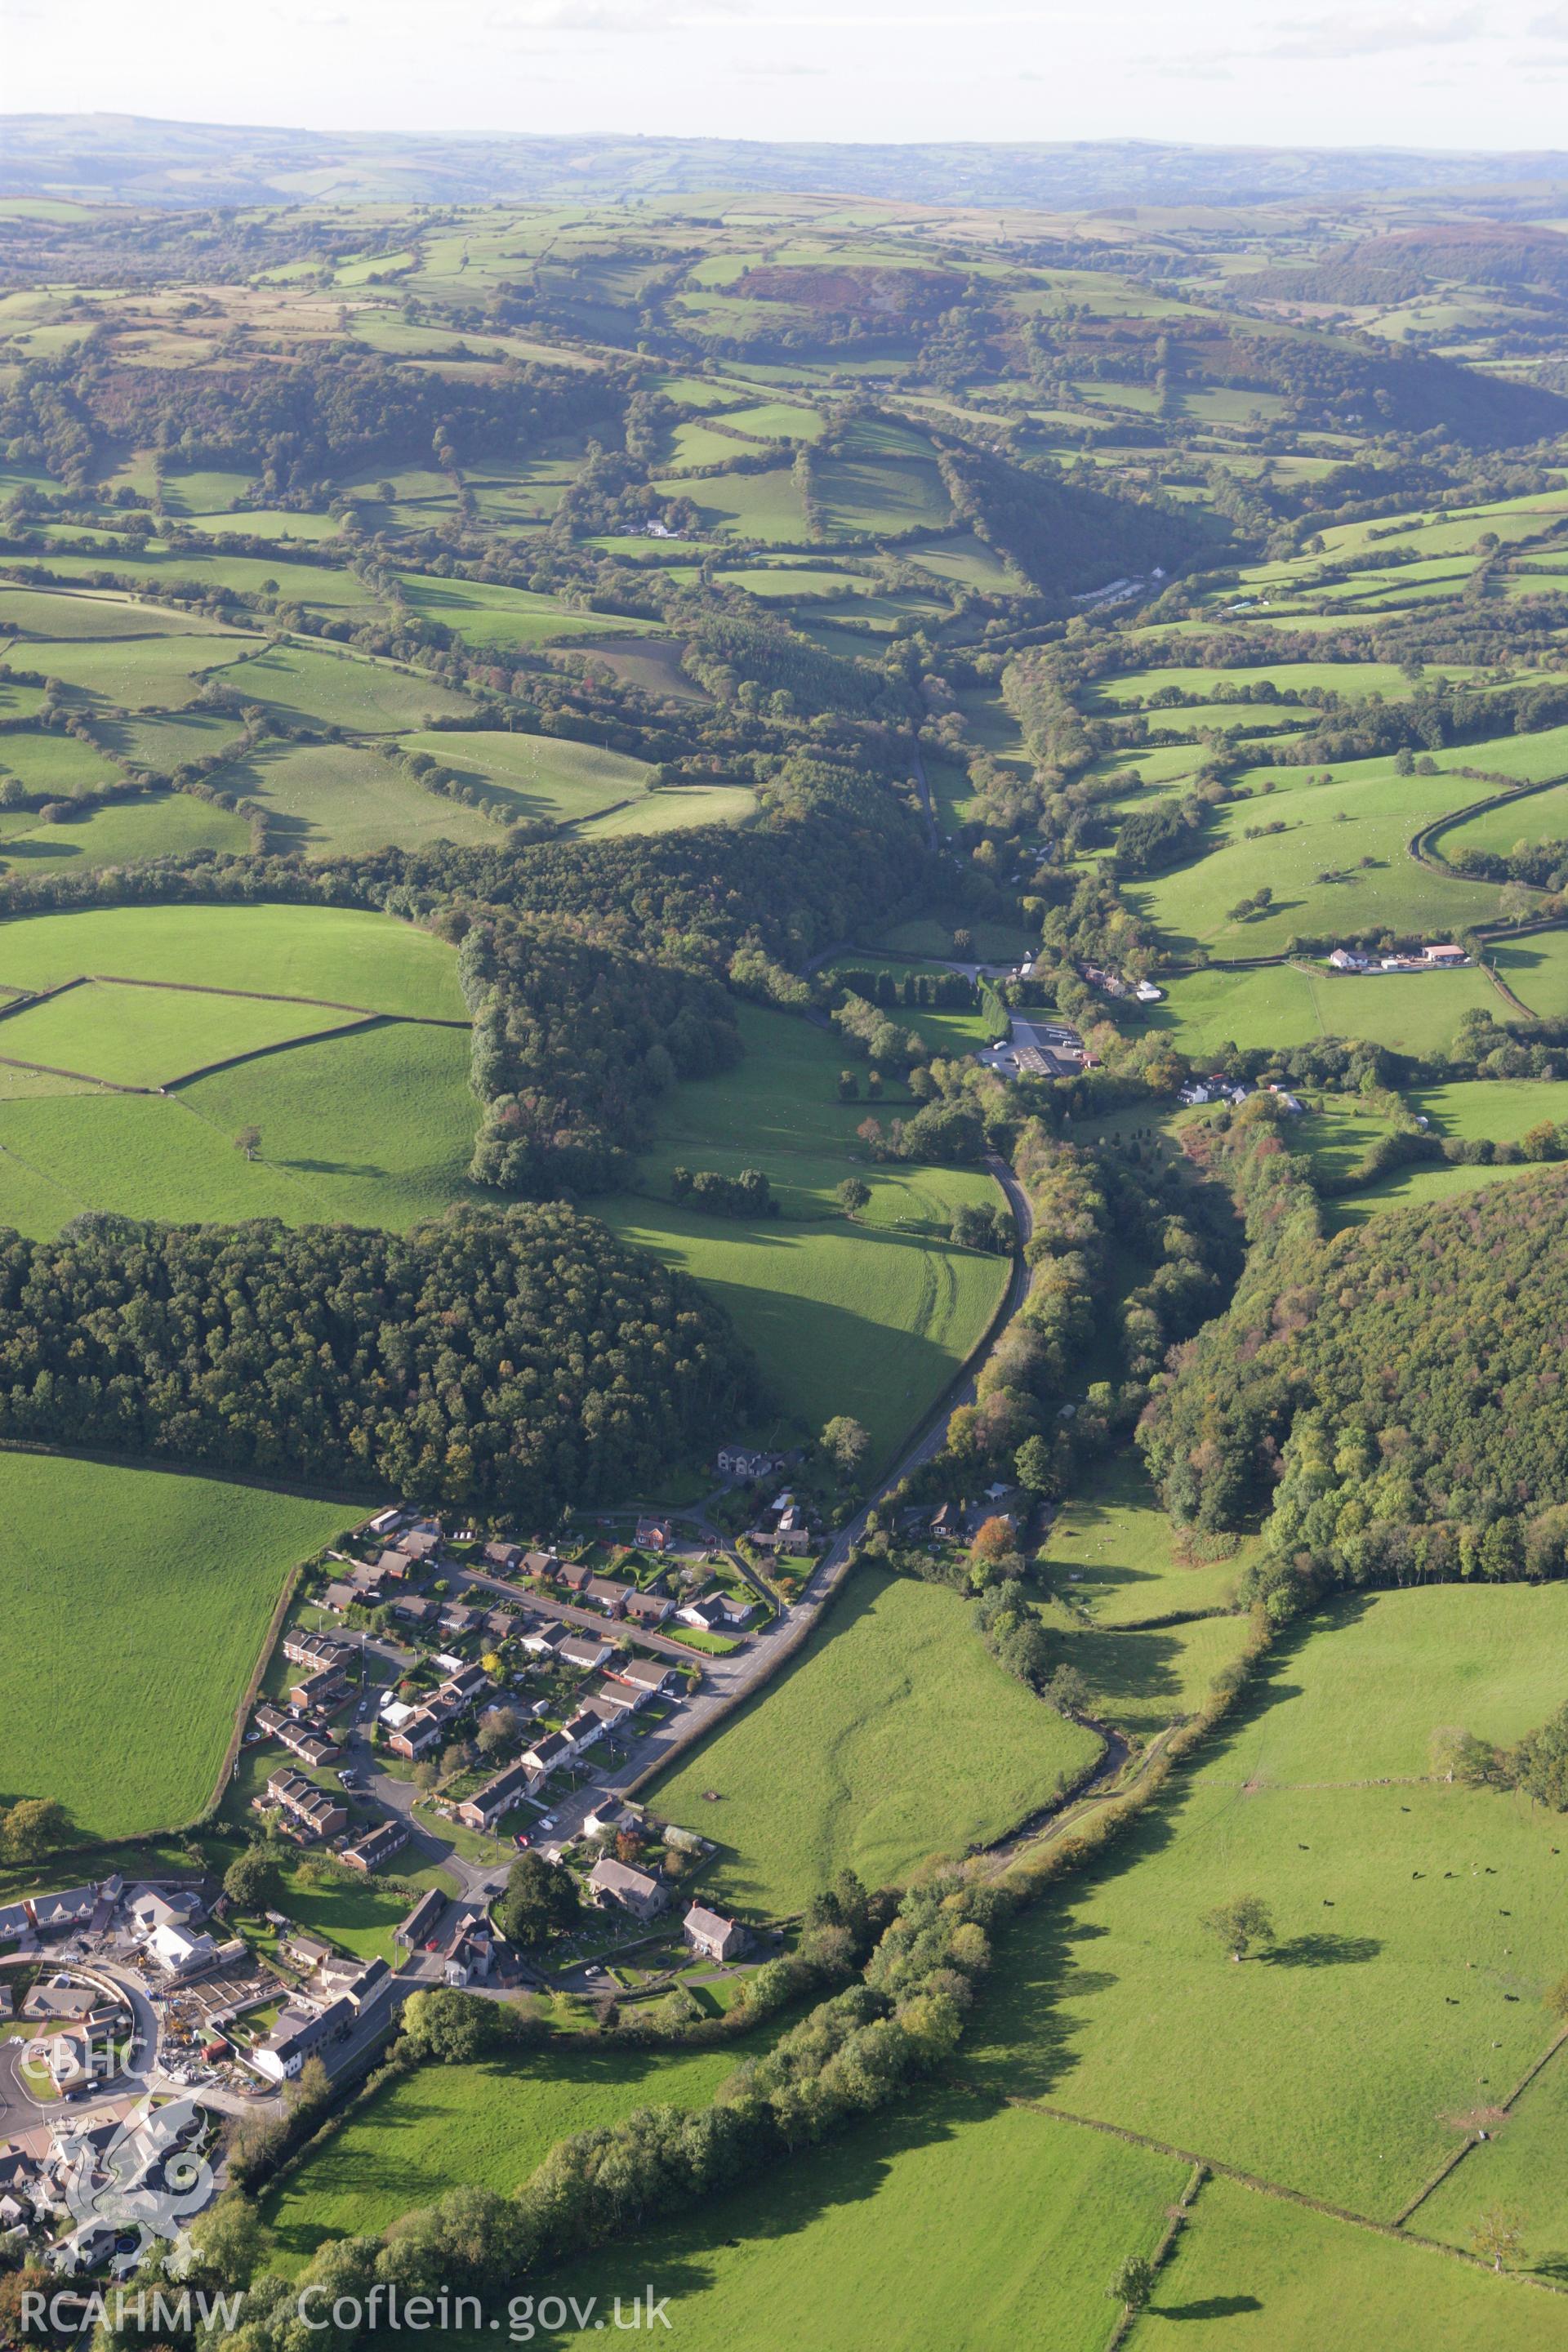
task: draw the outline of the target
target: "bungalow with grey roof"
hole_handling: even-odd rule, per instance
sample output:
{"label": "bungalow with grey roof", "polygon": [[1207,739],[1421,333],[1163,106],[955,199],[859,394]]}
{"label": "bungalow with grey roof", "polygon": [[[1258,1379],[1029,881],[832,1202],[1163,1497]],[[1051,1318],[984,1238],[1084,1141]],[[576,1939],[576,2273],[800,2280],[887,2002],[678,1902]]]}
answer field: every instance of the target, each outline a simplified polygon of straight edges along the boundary
{"label": "bungalow with grey roof", "polygon": [[567,1636],[555,1648],[555,1654],[562,1663],[582,1671],[594,1671],[612,1654],[612,1645],[600,1638],[584,1632]]}

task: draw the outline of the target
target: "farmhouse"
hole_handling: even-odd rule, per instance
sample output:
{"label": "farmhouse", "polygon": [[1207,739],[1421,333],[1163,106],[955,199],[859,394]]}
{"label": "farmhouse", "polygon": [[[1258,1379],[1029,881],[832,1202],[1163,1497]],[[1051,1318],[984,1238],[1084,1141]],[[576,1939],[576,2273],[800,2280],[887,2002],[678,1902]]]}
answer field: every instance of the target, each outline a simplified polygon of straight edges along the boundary
{"label": "farmhouse", "polygon": [[501,1817],[538,1785],[540,1776],[524,1758],[508,1766],[457,1807],[457,1818],[468,1828],[488,1832]]}
{"label": "farmhouse", "polygon": [[689,1948],[701,1957],[722,1962],[734,1958],[744,1948],[747,1938],[745,1930],[736,1922],[701,1906],[693,1905],[685,1916],[682,1928],[683,1937]]}
{"label": "farmhouse", "polygon": [[747,1540],[761,1549],[793,1555],[805,1552],[810,1548],[811,1538],[804,1510],[789,1494],[779,1496],[759,1517],[756,1525],[747,1532]]}
{"label": "farmhouse", "polygon": [[640,1920],[649,1920],[668,1907],[668,1892],[660,1881],[650,1874],[606,1857],[596,1862],[586,1881],[592,1900],[601,1906],[613,1904],[627,1911]]}
{"label": "farmhouse", "polygon": [[773,1475],[786,1465],[784,1454],[763,1449],[755,1449],[731,1444],[720,1449],[716,1458],[716,1465],[721,1475],[749,1482],[757,1482]]}
{"label": "farmhouse", "polygon": [[382,1822],[367,1835],[343,1850],[342,1859],[349,1866],[367,1875],[390,1859],[407,1843],[409,1833],[407,1827],[401,1820],[390,1819]]}

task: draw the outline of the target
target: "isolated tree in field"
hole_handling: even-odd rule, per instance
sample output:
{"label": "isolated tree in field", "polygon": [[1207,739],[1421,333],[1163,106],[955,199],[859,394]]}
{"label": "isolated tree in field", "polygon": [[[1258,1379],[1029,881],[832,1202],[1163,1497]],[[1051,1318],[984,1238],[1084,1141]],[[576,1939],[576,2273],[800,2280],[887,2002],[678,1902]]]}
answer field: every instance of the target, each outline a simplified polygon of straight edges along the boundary
{"label": "isolated tree in field", "polygon": [[504,1892],[493,1907],[493,1916],[502,1934],[512,1941],[524,1946],[539,1945],[575,1926],[582,1913],[576,1882],[566,1869],[551,1865],[540,1855],[531,1852],[522,1853],[511,1868]]}
{"label": "isolated tree in field", "polygon": [[20,1800],[0,1817],[0,1854],[7,1861],[24,1863],[38,1860],[63,1842],[71,1827],[66,1809],[55,1801],[43,1799]]}
{"label": "isolated tree in field", "polygon": [[1245,1895],[1232,1898],[1205,1916],[1203,1926],[1220,1941],[1232,1961],[1240,1962],[1255,1947],[1274,1941],[1272,1916],[1266,1904],[1257,1895]]}
{"label": "isolated tree in field", "polygon": [[854,1176],[841,1181],[837,1189],[837,1197],[841,1209],[847,1217],[853,1218],[868,1206],[871,1198],[870,1188],[863,1180]]}
{"label": "isolated tree in field", "polygon": [[1498,2207],[1483,2211],[1471,2230],[1472,2249],[1479,2258],[1489,2263],[1496,2273],[1500,2273],[1505,2265],[1516,2263],[1523,2254],[1523,2219],[1510,2209]]}
{"label": "isolated tree in field", "polygon": [[1110,2299],[1121,2304],[1125,2312],[1134,2313],[1143,2308],[1152,2294],[1154,2282],[1153,2265],[1147,2258],[1140,2255],[1130,2255],[1120,2265],[1107,2291]]}
{"label": "isolated tree in field", "polygon": [[858,1099],[859,1092],[859,1081],[858,1074],[850,1069],[842,1069],[839,1074],[837,1084],[837,1096],[841,1101],[852,1101]]}
{"label": "isolated tree in field", "polygon": [[1542,1996],[1544,2005],[1550,2013],[1560,2024],[1568,2025],[1568,1973],[1554,1980]]}
{"label": "isolated tree in field", "polygon": [[235,1147],[250,1161],[254,1161],[258,1155],[262,1139],[259,1129],[252,1125],[247,1125],[240,1129],[235,1138]]}
{"label": "isolated tree in field", "polygon": [[851,1473],[868,1449],[868,1434],[858,1421],[849,1416],[838,1415],[830,1419],[823,1430],[820,1441],[823,1452],[846,1473]]}

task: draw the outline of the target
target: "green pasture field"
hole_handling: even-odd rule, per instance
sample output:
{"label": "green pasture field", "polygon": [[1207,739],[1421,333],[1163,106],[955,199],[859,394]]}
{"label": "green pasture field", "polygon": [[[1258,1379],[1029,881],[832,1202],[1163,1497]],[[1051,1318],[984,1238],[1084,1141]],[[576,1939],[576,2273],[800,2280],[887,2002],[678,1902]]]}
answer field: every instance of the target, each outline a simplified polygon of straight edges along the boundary
{"label": "green pasture field", "polygon": [[65,1804],[79,1830],[110,1838],[178,1825],[199,1814],[210,1796],[235,1715],[289,1567],[331,1538],[345,1521],[342,1508],[213,1479],[112,1467],[79,1460],[5,1453],[0,1459],[7,1539],[6,1639],[0,1652],[0,1790],[5,1798],[52,1797]]}
{"label": "green pasture field", "polygon": [[[947,1058],[969,1055],[989,1042],[995,1030],[981,1006],[969,1010],[900,1004],[886,1009],[889,1020],[919,1033],[935,1056]],[[849,970],[891,972],[896,980],[921,972],[922,966],[868,954],[859,958],[848,951],[827,965],[825,976],[832,979]],[[930,971],[941,971],[942,966],[923,967]]]}
{"label": "green pasture field", "polygon": [[[747,1051],[741,1064],[721,1076],[680,1084],[662,1100],[648,1139],[647,1176],[663,1186],[674,1163],[731,1173],[753,1165],[769,1173],[791,1215],[752,1223],[709,1216],[637,1193],[614,1196],[600,1211],[619,1234],[693,1273],[734,1312],[763,1361],[769,1384],[784,1409],[815,1427],[842,1411],[863,1422],[880,1462],[932,1404],[982,1335],[1007,1281],[1006,1261],[955,1248],[943,1235],[960,1203],[997,1198],[989,1180],[968,1171],[871,1164],[854,1132],[868,1106],[837,1100],[837,1078],[845,1060],[837,1040],[796,1016],[742,1005],[741,1026]],[[832,1189],[847,1175],[861,1176],[873,1189],[871,1208],[853,1223],[833,1213]],[[884,1115],[897,1116],[903,1104],[889,1101]]]}
{"label": "green pasture field", "polygon": [[[1560,1972],[1568,1905],[1560,1826],[1521,1798],[1422,1780],[1432,1729],[1468,1722],[1513,1737],[1558,1702],[1552,1664],[1565,1601],[1556,1588],[1434,1588],[1339,1604],[1279,1656],[1258,1701],[1087,1877],[1066,1883],[1073,1902],[1028,1914],[1007,1941],[966,2051],[981,2080],[1146,2133],[1371,2215],[1387,2218],[1434,2172],[1454,2137],[1445,2119],[1507,2095],[1551,2039],[1540,1995]],[[1214,1904],[1245,1891],[1271,1906],[1278,1939],[1270,1954],[1233,1969],[1201,1924]]]}
{"label": "green pasture field", "polygon": [[168,512],[179,515],[208,515],[226,511],[251,488],[252,477],[234,470],[194,469],[181,472],[166,472],[163,478],[163,503]]}
{"label": "green pasture field", "polygon": [[852,434],[849,454],[822,460],[818,467],[819,495],[826,529],[832,536],[861,538],[911,530],[922,525],[939,530],[953,519],[948,494],[933,459],[928,455],[872,452],[856,456]]}
{"label": "green pasture field", "polygon": [[236,632],[220,635],[184,634],[133,638],[42,642],[30,639],[16,648],[11,657],[15,667],[35,671],[87,695],[133,709],[182,708],[194,699],[206,674],[229,670],[243,653],[261,640]]}
{"label": "green pasture field", "polygon": [[[1444,679],[1467,680],[1479,675],[1472,665],[1435,663],[1415,681],[1395,664],[1363,660],[1310,662],[1281,660],[1216,667],[1205,665],[1142,669],[1096,680],[1095,700],[1117,706],[1147,701],[1165,686],[1207,698],[1218,683],[1236,689],[1271,683],[1282,691],[1324,689],[1347,698],[1376,694],[1390,701],[1409,699],[1418,681],[1426,690]],[[1281,718],[1311,726],[1325,715],[1311,705],[1274,705]],[[1151,726],[1183,723],[1183,706],[1146,711]]]}
{"label": "green pasture field", "polygon": [[[1151,726],[1194,738],[1204,732],[1227,733],[1247,739],[1259,738],[1253,755],[1260,760],[1269,757],[1269,743],[1304,731],[1315,715],[1293,706],[1268,702],[1210,702],[1176,707],[1149,714]],[[1129,756],[1136,757],[1139,746],[1131,746]]]}
{"label": "green pasture field", "polygon": [[954,928],[966,928],[972,933],[973,956],[984,961],[1011,963],[1035,952],[1039,940],[1019,925],[984,917],[978,919],[961,908],[936,910],[884,929],[873,946],[902,954],[942,960],[952,956]]}
{"label": "green pasture field", "polygon": [[[291,559],[280,555],[244,556],[217,548],[155,548],[147,553],[76,554],[51,551],[47,560],[50,574],[66,583],[109,569],[132,584],[190,581],[205,588],[279,596],[285,600],[323,609],[371,611],[381,602],[349,569],[313,563],[302,556]],[[231,526],[239,519],[226,518]]]}
{"label": "green pasture field", "polygon": [[670,2301],[690,2352],[771,2352],[783,2333],[819,2352],[861,2352],[871,2342],[900,2352],[994,2352],[1001,2346],[1037,2345],[1045,2352],[1101,2352],[1113,2318],[1104,2289],[1127,2254],[1152,2252],[1188,2172],[1178,2161],[1037,2112],[994,2103],[985,2109],[952,2091],[926,2090],[911,2104],[773,2168],[765,2182],[713,2200],[697,2211],[540,2280],[542,2291],[576,2296],[621,2293],[626,2308],[646,2283]]}
{"label": "green pasture field", "polygon": [[[1534,1015],[1550,1020],[1568,1016],[1568,931],[1553,929],[1504,943],[1489,945],[1487,957],[1500,977]],[[1499,1008],[1498,1018],[1505,1018],[1507,1008]]]}
{"label": "green pasture field", "polygon": [[1200,1060],[1226,1044],[1285,1051],[1321,1037],[1368,1038],[1415,1056],[1447,1050],[1465,1013],[1479,1008],[1501,1018],[1507,1008],[1481,972],[1472,967],[1449,971],[1341,977],[1318,968],[1285,964],[1242,971],[1207,971],[1169,980],[1165,1002],[1149,1010],[1148,1026],[1166,1033],[1179,1048]]}
{"label": "green pasture field", "polygon": [[[656,1786],[647,1799],[655,1813],[722,1842],[723,1854],[703,1885],[752,1914],[797,1911],[844,1866],[854,1867],[869,1885],[900,1882],[929,1856],[991,1842],[1048,1801],[1058,1783],[1074,1779],[1097,1754],[1096,1736],[1058,1715],[993,1661],[968,1622],[967,1604],[951,1590],[863,1568],[795,1660]],[[709,1789],[720,1792],[720,1806],[703,1801]]]}
{"label": "green pasture field", "polygon": [[250,845],[250,832],[245,821],[226,809],[183,795],[159,793],[100,806],[58,823],[42,821],[35,814],[23,812],[0,813],[0,866],[25,875],[119,864],[163,856],[180,856],[202,848],[244,853]]}
{"label": "green pasture field", "polygon": [[706,690],[688,677],[680,666],[680,646],[669,639],[651,639],[631,644],[605,637],[575,642],[569,650],[612,672],[615,677],[651,695],[656,700],[668,698],[682,702],[711,700]]}
{"label": "green pasture field", "polygon": [[420,726],[432,717],[463,718],[474,709],[470,700],[436,680],[379,662],[291,644],[272,647],[244,663],[231,682],[244,698],[365,734],[388,734]]}
{"label": "green pasture field", "polygon": [[1058,1510],[1041,1551],[1043,1570],[1052,1582],[1102,1625],[1126,1627],[1179,1612],[1195,1612],[1225,1608],[1250,1546],[1222,1559],[1205,1561],[1194,1556],[1194,1544],[1184,1541],[1161,1508],[1140,1458],[1129,1448],[1108,1457]]}
{"label": "green pasture field", "polygon": [[269,540],[285,545],[291,541],[317,543],[340,536],[342,523],[338,516],[278,509],[246,509],[237,511],[194,515],[184,518],[186,527],[220,539],[226,535]]}
{"label": "green pasture field", "polygon": [[1530,1172],[1527,1163],[1502,1166],[1413,1165],[1350,1195],[1323,1204],[1324,1229],[1331,1233],[1363,1223],[1387,1211],[1426,1206],[1450,1199],[1494,1182],[1507,1181]]}
{"label": "green pasture field", "polygon": [[21,990],[45,990],[85,974],[274,993],[413,1017],[467,1020],[453,950],[433,935],[389,917],[354,910],[282,905],[171,905],[18,917],[0,923],[0,986]]}
{"label": "green pasture field", "polygon": [[1518,1140],[1532,1128],[1544,1121],[1558,1123],[1568,1118],[1568,1089],[1560,1082],[1542,1080],[1480,1080],[1454,1082],[1414,1092],[1409,1098],[1411,1109],[1428,1118],[1441,1136],[1467,1139]]}
{"label": "green pasture field", "polygon": [[90,746],[72,735],[17,730],[0,736],[0,774],[14,776],[28,794],[50,798],[67,799],[89,793],[121,781],[114,768]]}
{"label": "green pasture field", "polygon": [[[1442,855],[1457,861],[1467,850],[1505,856],[1521,845],[1531,847],[1540,843],[1563,841],[1568,835],[1568,783],[1560,783],[1487,810],[1444,830],[1434,845]],[[1477,786],[1478,796],[1485,788]]]}
{"label": "green pasture field", "polygon": [[1128,2338],[1129,2352],[1314,2352],[1331,2344],[1334,2352],[1468,2352],[1484,2344],[1492,2352],[1546,2352],[1562,2341],[1563,2315],[1553,2298],[1389,2236],[1251,2190],[1240,2183],[1215,2177],[1205,2183],[1169,2262],[1161,2270],[1152,2299]]}
{"label": "green pasture field", "polygon": [[1568,1585],[1443,1585],[1361,1596],[1322,1610],[1299,1635],[1278,1647],[1242,1717],[1212,1760],[1196,1766],[1198,1784],[1245,1784],[1250,1791],[1298,1785],[1313,1788],[1425,1776],[1431,1773],[1433,1732],[1458,1725],[1509,1745],[1560,1705],[1562,1644],[1568,1634]]}
{"label": "green pasture field", "polygon": [[664,477],[652,485],[666,497],[689,497],[697,508],[704,531],[737,532],[765,541],[804,542],[808,537],[805,510],[789,466],[753,474],[731,474],[691,479]]}
{"label": "green pasture field", "polygon": [[[204,759],[237,742],[242,735],[239,722],[220,714],[194,710],[176,715],[114,719],[94,718],[91,723],[94,740],[113,755],[159,775],[168,775],[184,763]],[[71,738],[50,738],[55,741],[71,741]],[[0,742],[0,758],[4,757],[4,744]]]}
{"label": "green pasture field", "polygon": [[762,439],[815,440],[821,436],[825,421],[819,410],[782,402],[769,402],[755,405],[725,411],[723,421],[736,430]]}
{"label": "green pasture field", "polygon": [[211,1063],[341,1025],[343,1016],[334,1010],[191,990],[91,981],[0,1019],[0,1056],[141,1088],[159,1087]]}
{"label": "green pasture field", "polygon": [[[26,637],[64,642],[110,639],[136,640],[210,632],[211,623],[205,618],[132,601],[125,596],[99,596],[32,588],[0,587],[0,627],[26,633]],[[14,652],[17,667],[26,667],[22,646]]]}
{"label": "green pasture field", "polygon": [[[1203,943],[1216,952],[1237,956],[1279,952],[1297,934],[1333,936],[1386,923],[1397,930],[1451,933],[1496,913],[1497,886],[1450,879],[1415,863],[1405,847],[1413,833],[1453,803],[1458,786],[1451,779],[1396,774],[1392,761],[1352,762],[1331,785],[1307,786],[1307,770],[1282,771],[1277,794],[1228,803],[1204,830],[1198,856],[1183,866],[1127,890],[1133,906],[1180,950]],[[1268,886],[1275,901],[1265,915],[1233,920],[1228,908]],[[1279,821],[1289,828],[1283,834],[1246,840],[1245,828]],[[1319,881],[1325,870],[1343,874],[1339,881]]]}
{"label": "green pasture field", "polygon": [[329,2237],[377,2234],[403,2212],[431,2202],[458,2182],[507,2194],[518,2188],[558,2142],[575,2133],[610,2126],[638,2107],[655,2104],[696,2107],[708,2104],[719,2084],[763,2042],[755,2036],[712,2050],[677,2053],[574,2046],[558,2038],[543,2053],[457,2065],[427,2066],[381,2089],[263,2200],[262,2214],[276,2243],[279,2267],[292,2273]]}
{"label": "green pasture field", "polygon": [[516,821],[570,824],[597,815],[623,802],[646,797],[648,765],[605,748],[552,736],[489,730],[465,732],[437,730],[410,733],[399,747],[411,752],[426,752],[462,779],[503,802]]}
{"label": "green pasture field", "polygon": [[755,794],[747,787],[713,785],[687,788],[673,787],[647,793],[626,806],[576,821],[573,829],[584,836],[628,834],[655,834],[710,824],[736,825],[750,823],[758,812]]}
{"label": "green pasture field", "polygon": [[872,594],[878,583],[868,575],[828,567],[819,563],[800,563],[792,559],[769,564],[752,564],[721,571],[716,576],[726,585],[743,588],[750,593],[771,602],[786,602],[805,596]]}
{"label": "green pasture field", "polygon": [[1237,1658],[1248,1636],[1246,1618],[1216,1613],[1166,1627],[1116,1626],[1067,1629],[1059,1658],[1082,1672],[1094,1696],[1094,1716],[1122,1729],[1148,1735],[1194,1714],[1205,1699],[1217,1675]]}
{"label": "green pasture field", "polygon": [[1017,593],[1025,584],[1002,557],[972,534],[955,534],[931,546],[904,551],[907,560],[956,585],[987,593]]}
{"label": "green pasture field", "polygon": [[732,465],[738,457],[747,454],[745,445],[714,429],[708,422],[690,420],[675,424],[669,431],[666,462],[678,469],[710,465]]}
{"label": "green pasture field", "polygon": [[[605,614],[574,610],[552,597],[492,583],[403,574],[404,597],[415,611],[446,625],[469,645],[515,648],[605,630]],[[633,637],[656,632],[658,625],[642,619],[616,617],[613,624]]]}
{"label": "green pasture field", "polygon": [[[805,1227],[783,1219],[754,1223],[709,1216],[634,1195],[618,1193],[595,1207],[622,1239],[691,1273],[734,1317],[763,1364],[765,1381],[786,1415],[815,1429],[838,1412],[859,1419],[870,1436],[872,1466],[887,1464],[898,1444],[936,1402],[984,1334],[1005,1286],[1007,1265],[910,1233],[827,1222]],[[921,1189],[935,1193],[947,1171],[924,1171]],[[767,1164],[765,1153],[746,1151],[744,1164]]]}
{"label": "green pasture field", "polygon": [[268,812],[268,844],[279,851],[317,856],[363,851],[384,845],[413,848],[445,840],[461,845],[497,845],[502,835],[483,811],[428,791],[373,749],[355,745],[314,745],[280,741],[268,744],[219,771],[216,782],[238,798],[254,800]]}
{"label": "green pasture field", "polygon": [[[1250,1787],[1178,1777],[1166,1796],[1121,1837],[1113,1856],[1024,1918],[1005,1943],[959,2063],[983,2087],[1047,2097],[1073,2113],[1114,2123],[1386,2221],[1429,2179],[1455,2142],[1445,2118],[1506,2095],[1548,2045],[1542,1992],[1561,1974],[1568,1907],[1554,1820],[1530,1820],[1523,1800],[1440,1784]],[[1278,1940],[1270,1953],[1234,1967],[1202,1923],[1215,1906],[1246,1893],[1269,1906]]]}
{"label": "green pasture field", "polygon": [[[479,1116],[468,1085],[468,1038],[460,1029],[390,1023],[290,1048],[193,1082],[168,1097],[115,1095],[0,1067],[0,1221],[43,1238],[88,1208],[186,1223],[274,1216],[291,1225],[342,1222],[397,1231],[442,1213],[453,1200],[478,1198],[467,1179]],[[234,1149],[235,1135],[253,1125],[263,1138],[255,1161]]]}
{"label": "green pasture field", "polygon": [[1470,2250],[1472,2231],[1482,2212],[1502,2208],[1521,2217],[1524,2237],[1522,2267],[1561,2280],[1568,2259],[1568,2181],[1561,2159],[1568,2127],[1568,2060],[1560,2049],[1503,2120],[1491,2123],[1489,2140],[1477,2146],[1410,2219],[1411,2231]]}

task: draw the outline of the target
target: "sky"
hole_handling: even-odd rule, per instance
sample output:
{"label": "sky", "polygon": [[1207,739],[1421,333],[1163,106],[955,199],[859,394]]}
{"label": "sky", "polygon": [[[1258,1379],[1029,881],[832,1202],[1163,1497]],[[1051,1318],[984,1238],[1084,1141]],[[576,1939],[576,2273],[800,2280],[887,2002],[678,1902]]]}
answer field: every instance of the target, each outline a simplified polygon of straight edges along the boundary
{"label": "sky", "polygon": [[1568,146],[1568,0],[1486,0],[1468,5],[1344,5],[1344,0],[1262,0],[1185,9],[1173,0],[979,0],[965,7],[926,0],[256,0],[243,8],[216,0],[0,0],[0,112],[126,112],[191,121],[363,131],[656,133],[827,141],[1150,139],[1202,143],[1514,150]]}

